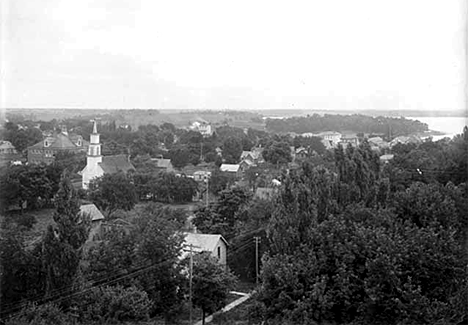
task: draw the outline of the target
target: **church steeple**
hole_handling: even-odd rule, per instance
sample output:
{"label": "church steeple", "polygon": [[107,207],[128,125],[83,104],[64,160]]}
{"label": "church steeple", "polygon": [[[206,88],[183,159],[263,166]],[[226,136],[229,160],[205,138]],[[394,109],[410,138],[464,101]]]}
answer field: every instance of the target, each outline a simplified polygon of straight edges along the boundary
{"label": "church steeple", "polygon": [[93,119],[93,133],[90,134],[90,143],[87,156],[90,157],[101,157],[101,152],[100,135],[97,131],[97,121]]}
{"label": "church steeple", "polygon": [[93,178],[101,176],[103,173],[102,168],[99,166],[102,162],[103,158],[101,154],[101,149],[100,136],[97,130],[97,123],[96,119],[91,121],[95,124],[93,124],[93,133],[90,134],[90,143],[88,148],[87,157],[87,164],[82,173],[82,185],[83,189],[88,189],[89,183]]}

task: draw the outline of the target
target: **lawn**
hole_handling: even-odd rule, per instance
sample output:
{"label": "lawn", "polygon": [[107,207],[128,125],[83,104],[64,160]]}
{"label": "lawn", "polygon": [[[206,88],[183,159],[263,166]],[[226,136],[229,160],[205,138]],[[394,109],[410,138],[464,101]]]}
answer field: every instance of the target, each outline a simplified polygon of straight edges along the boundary
{"label": "lawn", "polygon": [[19,212],[9,213],[5,218],[5,222],[9,223],[14,222],[21,224],[21,220],[33,219],[35,221],[31,229],[27,230],[25,228],[22,232],[23,239],[26,245],[27,246],[34,242],[43,235],[46,231],[48,226],[54,223],[53,216],[55,209],[51,208],[49,209],[45,209],[30,211],[26,211],[22,214]]}

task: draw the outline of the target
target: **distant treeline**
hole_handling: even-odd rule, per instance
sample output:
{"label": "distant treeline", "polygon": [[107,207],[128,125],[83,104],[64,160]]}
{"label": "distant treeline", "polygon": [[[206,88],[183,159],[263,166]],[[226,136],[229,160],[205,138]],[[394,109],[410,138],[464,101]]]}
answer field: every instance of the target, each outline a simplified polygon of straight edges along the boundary
{"label": "distant treeline", "polygon": [[273,132],[290,132],[301,133],[312,132],[335,131],[352,131],[358,133],[364,133],[383,134],[390,137],[409,134],[428,130],[428,125],[419,121],[411,120],[403,118],[373,117],[359,114],[349,115],[336,115],[326,114],[322,116],[317,114],[301,117],[294,117],[283,119],[267,119],[266,124],[267,130]]}

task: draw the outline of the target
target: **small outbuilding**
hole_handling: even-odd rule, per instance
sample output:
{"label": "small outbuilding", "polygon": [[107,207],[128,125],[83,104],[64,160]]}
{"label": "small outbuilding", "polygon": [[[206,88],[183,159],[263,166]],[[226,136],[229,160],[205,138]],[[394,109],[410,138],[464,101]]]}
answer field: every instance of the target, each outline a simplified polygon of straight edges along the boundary
{"label": "small outbuilding", "polygon": [[193,253],[210,252],[213,257],[217,258],[220,264],[227,267],[227,256],[228,242],[219,234],[211,234],[189,233],[185,233],[185,240],[184,244],[185,248],[182,258],[184,258],[189,255],[190,244],[192,248]]}

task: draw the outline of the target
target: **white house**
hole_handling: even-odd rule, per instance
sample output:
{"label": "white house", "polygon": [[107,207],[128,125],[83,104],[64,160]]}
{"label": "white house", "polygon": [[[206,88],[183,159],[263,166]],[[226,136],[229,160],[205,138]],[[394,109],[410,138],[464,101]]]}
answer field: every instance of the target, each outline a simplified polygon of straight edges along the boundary
{"label": "white house", "polygon": [[204,137],[208,137],[212,135],[213,134],[213,130],[212,129],[211,124],[205,121],[194,121],[190,127],[191,130],[197,131],[201,133]]}
{"label": "white house", "polygon": [[221,235],[217,234],[210,234],[188,233],[184,233],[185,237],[184,246],[185,248],[181,258],[189,257],[190,251],[190,245],[192,245],[192,252],[195,253],[206,252],[210,252],[213,257],[217,258],[220,264],[226,266],[227,264],[227,253],[228,243]]}
{"label": "white house", "polygon": [[220,167],[220,171],[225,172],[227,172],[236,176],[236,177],[240,176],[241,171],[240,169],[240,165],[238,164],[222,164]]}
{"label": "white house", "polygon": [[341,140],[342,134],[337,132],[331,131],[325,131],[327,132],[315,133],[317,134],[311,133],[303,133],[302,136],[305,137],[312,137],[312,136],[316,137],[320,137],[322,140],[322,142],[325,146],[328,149],[336,147]]}
{"label": "white house", "polygon": [[106,173],[116,173],[120,171],[125,172],[135,169],[129,160],[128,156],[124,155],[106,156],[102,156],[100,139],[100,135],[97,131],[97,126],[96,121],[94,121],[93,132],[90,136],[90,142],[87,154],[87,166],[81,171],[82,179],[82,188],[87,189],[91,180],[95,178],[100,177]]}

